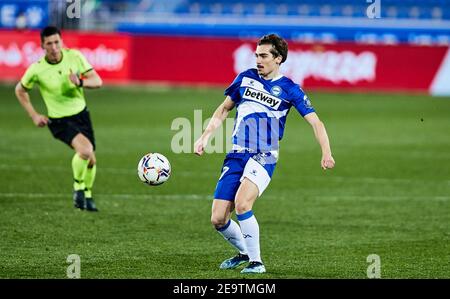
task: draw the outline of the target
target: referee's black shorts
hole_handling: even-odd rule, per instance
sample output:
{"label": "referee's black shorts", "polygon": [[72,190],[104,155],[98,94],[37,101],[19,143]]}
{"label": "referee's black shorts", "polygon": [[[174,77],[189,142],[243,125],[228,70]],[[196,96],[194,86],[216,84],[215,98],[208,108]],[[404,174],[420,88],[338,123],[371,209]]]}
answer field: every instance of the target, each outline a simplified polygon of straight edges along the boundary
{"label": "referee's black shorts", "polygon": [[49,118],[48,126],[54,138],[58,139],[62,141],[71,147],[71,143],[73,139],[78,133],[82,133],[82,134],[89,139],[93,146],[94,151],[96,147],[95,143],[95,139],[89,112],[87,107],[82,111],[75,115],[59,118]]}

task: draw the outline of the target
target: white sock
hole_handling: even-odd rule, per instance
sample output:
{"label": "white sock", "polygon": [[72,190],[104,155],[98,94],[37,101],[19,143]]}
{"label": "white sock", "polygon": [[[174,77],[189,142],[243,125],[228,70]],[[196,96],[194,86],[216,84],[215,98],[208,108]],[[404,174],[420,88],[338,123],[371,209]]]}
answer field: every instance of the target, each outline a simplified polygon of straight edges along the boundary
{"label": "white sock", "polygon": [[241,254],[247,254],[247,251],[245,245],[244,239],[240,228],[238,224],[234,221],[230,219],[228,223],[224,226],[216,230],[232,245],[236,248],[238,249]]}
{"label": "white sock", "polygon": [[249,260],[252,261],[262,262],[260,254],[259,231],[259,226],[257,220],[253,214],[252,209],[240,215],[236,214],[239,222],[245,243],[248,252]]}

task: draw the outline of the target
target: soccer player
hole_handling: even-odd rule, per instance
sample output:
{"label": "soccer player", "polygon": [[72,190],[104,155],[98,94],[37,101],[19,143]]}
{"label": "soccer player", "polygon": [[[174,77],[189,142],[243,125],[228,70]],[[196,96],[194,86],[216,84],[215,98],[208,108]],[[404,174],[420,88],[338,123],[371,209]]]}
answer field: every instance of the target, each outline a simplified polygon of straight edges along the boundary
{"label": "soccer player", "polygon": [[[249,262],[240,273],[264,273],[266,270],[261,258],[259,237],[259,226],[252,209],[257,198],[264,192],[270,181],[278,159],[279,142],[283,135],[287,115],[291,107],[295,107],[302,117],[311,125],[322,152],[321,166],[324,170],[333,168],[335,164],[330,147],[329,139],[325,128],[304,92],[299,85],[280,73],[280,66],[287,58],[288,46],[285,40],[273,33],[258,39],[256,50],[256,68],[246,70],[238,75],[234,81],[225,91],[225,100],[215,111],[206,129],[194,145],[194,153],[202,155],[210,137],[226,118],[232,108],[237,107],[232,141],[233,145],[232,149],[225,157],[221,175],[216,186],[212,208],[211,222],[218,232],[239,251],[237,255],[222,262],[220,269],[233,269],[245,263]],[[231,214],[235,210],[239,225],[230,218]]]}
{"label": "soccer player", "polygon": [[[45,56],[30,66],[16,86],[15,93],[19,101],[37,127],[48,126],[53,136],[73,148],[75,153],[72,159],[73,181],[73,199],[75,208],[90,211],[98,211],[91,195],[96,173],[95,140],[89,112],[86,105],[83,88],[99,88],[102,84],[102,80],[83,55],[78,51],[71,49],[63,48],[63,43],[59,29],[50,25],[40,32],[41,47],[45,50]],[[48,117],[37,112],[31,103],[28,91],[33,88],[34,84],[38,85],[43,99],[47,107]]]}

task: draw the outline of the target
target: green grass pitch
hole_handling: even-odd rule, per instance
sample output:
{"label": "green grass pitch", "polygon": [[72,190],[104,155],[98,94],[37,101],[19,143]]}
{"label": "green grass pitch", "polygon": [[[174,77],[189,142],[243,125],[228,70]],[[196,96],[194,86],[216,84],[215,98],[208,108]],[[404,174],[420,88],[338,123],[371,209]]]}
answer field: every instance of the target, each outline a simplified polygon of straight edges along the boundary
{"label": "green grass pitch", "polygon": [[[81,278],[243,278],[238,270],[218,270],[220,262],[234,254],[233,250],[213,228],[209,221],[212,196],[225,154],[217,153],[197,157],[193,154],[176,154],[171,151],[171,140],[178,131],[171,129],[172,121],[180,116],[194,121],[194,109],[203,109],[203,119],[208,118],[223,99],[223,90],[202,88],[108,87],[86,93],[96,133],[98,169],[94,193],[100,212],[96,214],[78,211],[72,207],[71,191],[72,181],[70,163],[73,152],[64,144],[53,139],[47,128],[36,129],[15,98],[12,85],[0,85],[0,278],[66,278],[69,254],[78,254],[81,259]],[[257,200],[254,210],[260,225],[262,256],[268,271],[263,278],[366,278],[370,253],[380,256],[382,278],[450,278],[450,99],[419,95],[367,94],[340,94],[309,92],[311,100],[328,130],[337,168],[324,172],[320,167],[320,150],[308,125],[293,108],[289,115],[284,138],[281,144],[280,158],[271,183],[266,192]],[[136,172],[137,161],[147,152],[160,152],[171,160],[173,174],[168,182],[158,187],[149,187],[139,181]],[[39,111],[46,112],[38,92],[33,90],[33,102]]]}

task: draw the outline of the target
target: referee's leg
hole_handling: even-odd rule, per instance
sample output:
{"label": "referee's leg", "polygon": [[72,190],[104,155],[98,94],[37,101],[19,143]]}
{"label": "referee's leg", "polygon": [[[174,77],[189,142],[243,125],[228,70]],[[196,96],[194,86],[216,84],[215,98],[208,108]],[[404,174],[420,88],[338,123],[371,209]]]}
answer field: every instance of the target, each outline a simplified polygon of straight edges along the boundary
{"label": "referee's leg", "polygon": [[89,139],[81,133],[78,133],[73,139],[71,143],[71,145],[80,158],[84,160],[88,160],[89,162],[89,166],[92,166],[96,164],[96,160],[94,151],[93,146]]}
{"label": "referee's leg", "polygon": [[72,160],[72,165],[74,181],[74,203],[75,207],[88,210],[89,211],[98,211],[92,198],[92,188],[95,177],[96,169],[96,159],[93,145],[87,137],[81,133],[79,133],[72,139],[71,146],[76,152]]}

